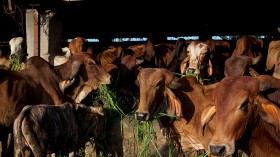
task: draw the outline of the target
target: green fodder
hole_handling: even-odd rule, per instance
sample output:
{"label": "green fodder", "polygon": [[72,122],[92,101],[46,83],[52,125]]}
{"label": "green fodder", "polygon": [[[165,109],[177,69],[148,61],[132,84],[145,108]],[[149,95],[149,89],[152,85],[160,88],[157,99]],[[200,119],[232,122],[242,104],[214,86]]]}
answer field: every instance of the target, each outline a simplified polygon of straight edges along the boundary
{"label": "green fodder", "polygon": [[21,69],[21,66],[22,60],[24,56],[22,53],[20,53],[14,57],[9,59],[10,65],[10,69],[14,71],[17,71]]}
{"label": "green fodder", "polygon": [[[127,148],[124,148],[124,156],[131,156],[148,157],[152,156],[154,157],[161,156],[158,147],[157,138],[157,134],[162,132],[156,132],[154,127],[152,123],[156,118],[151,121],[143,122],[140,123],[138,120],[136,120],[134,111],[128,113],[124,112],[123,108],[127,105],[128,101],[126,101],[126,97],[119,96],[117,92],[109,89],[109,87],[105,85],[100,85],[98,90],[94,93],[92,98],[94,106],[103,105],[105,117],[105,124],[106,140],[99,141],[95,141],[95,148],[98,149],[100,156],[116,156],[115,151],[110,150],[111,145],[107,145],[112,142],[107,142],[116,138],[114,133],[119,131],[113,126],[117,123],[119,126],[122,138],[119,140],[124,140],[123,147],[131,146],[128,151]],[[118,141],[117,145],[121,145],[122,141]],[[125,104],[119,104],[123,102]],[[124,135],[123,133],[127,133]]]}

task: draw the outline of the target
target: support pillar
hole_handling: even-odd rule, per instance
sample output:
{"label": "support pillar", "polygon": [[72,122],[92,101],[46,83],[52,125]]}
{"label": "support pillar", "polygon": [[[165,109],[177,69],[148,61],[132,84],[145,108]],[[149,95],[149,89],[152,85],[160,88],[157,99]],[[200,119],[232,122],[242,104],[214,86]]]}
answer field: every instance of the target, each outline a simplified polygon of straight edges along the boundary
{"label": "support pillar", "polygon": [[38,35],[39,27],[39,22],[38,24],[39,15],[36,9],[27,9],[26,12],[26,38],[28,58],[32,56],[38,56],[39,54],[39,46],[38,39],[39,33]]}
{"label": "support pillar", "polygon": [[27,47],[29,56],[28,57],[36,55],[41,57],[53,64],[53,60],[55,53],[56,55],[58,51],[61,51],[62,34],[62,30],[63,24],[62,19],[56,16],[54,12],[48,10],[43,13],[38,14],[37,10],[29,9],[33,11],[31,12],[33,13],[28,13],[32,11],[26,11],[26,27],[27,43]]}

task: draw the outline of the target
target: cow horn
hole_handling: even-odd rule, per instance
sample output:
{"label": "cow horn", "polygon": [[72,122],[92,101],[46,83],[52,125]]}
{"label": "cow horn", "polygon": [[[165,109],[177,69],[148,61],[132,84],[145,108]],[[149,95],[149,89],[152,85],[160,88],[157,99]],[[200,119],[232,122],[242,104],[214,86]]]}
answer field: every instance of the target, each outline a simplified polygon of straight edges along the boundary
{"label": "cow horn", "polygon": [[152,59],[155,55],[155,49],[153,44],[151,40],[149,38],[144,45],[143,48],[143,54],[145,55],[145,59],[148,61],[151,61]]}
{"label": "cow horn", "polygon": [[211,60],[209,60],[208,68],[208,72],[207,70],[209,76],[212,76],[213,74],[213,68]]}

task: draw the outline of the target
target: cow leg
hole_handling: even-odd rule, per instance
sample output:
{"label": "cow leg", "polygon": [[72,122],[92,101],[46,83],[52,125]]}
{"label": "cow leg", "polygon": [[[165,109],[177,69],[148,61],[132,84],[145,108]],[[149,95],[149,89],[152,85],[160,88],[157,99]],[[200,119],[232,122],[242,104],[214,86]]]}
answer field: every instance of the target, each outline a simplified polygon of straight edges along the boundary
{"label": "cow leg", "polygon": [[33,148],[35,147],[31,146],[31,149],[35,157],[42,157],[46,156],[46,153],[42,150],[38,148]]}
{"label": "cow leg", "polygon": [[13,148],[12,144],[14,143],[12,141],[13,137],[12,139],[12,135],[11,131],[10,131],[7,129],[1,129],[0,142],[1,140],[1,151],[0,155],[3,157],[13,157]]}

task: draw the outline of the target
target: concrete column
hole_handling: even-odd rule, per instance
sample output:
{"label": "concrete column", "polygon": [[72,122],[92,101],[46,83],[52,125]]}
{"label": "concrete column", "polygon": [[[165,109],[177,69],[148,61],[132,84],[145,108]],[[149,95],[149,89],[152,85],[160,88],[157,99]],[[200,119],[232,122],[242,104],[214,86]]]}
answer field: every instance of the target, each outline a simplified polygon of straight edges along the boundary
{"label": "concrete column", "polygon": [[27,9],[26,12],[26,38],[27,48],[28,58],[32,56],[38,56],[39,54],[38,34],[39,28],[38,21],[39,15],[36,9]]}
{"label": "concrete column", "polygon": [[29,13],[27,10],[26,17],[26,25],[27,42],[28,54],[30,54],[30,56],[37,55],[43,58],[53,64],[53,58],[56,53],[61,50],[62,34],[62,30],[63,24],[62,19],[56,16],[54,12],[48,10],[43,13],[38,14],[37,10],[29,9],[33,11],[33,13]]}
{"label": "concrete column", "polygon": [[62,28],[63,24],[62,20],[51,11],[46,11],[45,14],[41,14],[40,19],[41,19],[40,34],[40,56],[48,61],[52,64],[53,64],[53,59],[55,54],[57,54],[57,52],[61,50],[62,32]]}

